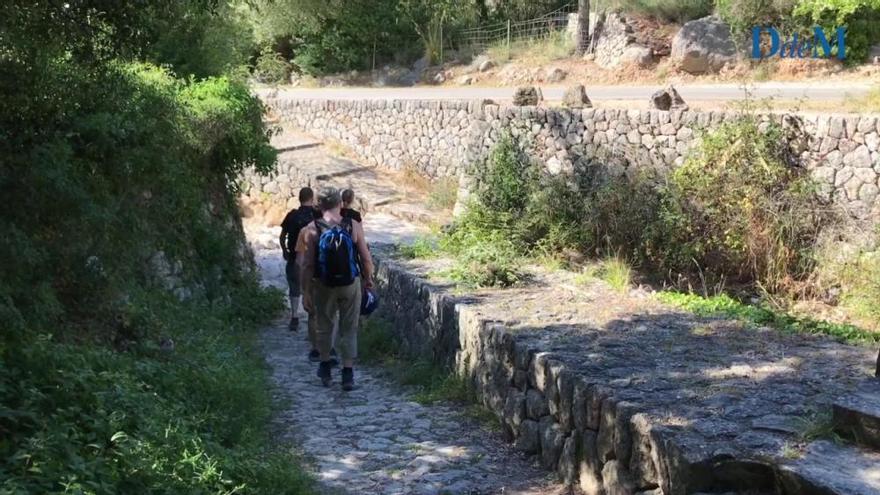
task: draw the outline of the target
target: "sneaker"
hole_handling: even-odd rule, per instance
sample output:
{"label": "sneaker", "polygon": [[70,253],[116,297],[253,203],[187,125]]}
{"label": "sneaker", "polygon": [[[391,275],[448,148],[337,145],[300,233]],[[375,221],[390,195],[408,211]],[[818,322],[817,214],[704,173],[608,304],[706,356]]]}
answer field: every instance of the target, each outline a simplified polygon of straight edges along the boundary
{"label": "sneaker", "polygon": [[330,354],[330,358],[329,362],[331,363],[331,367],[337,367],[339,366],[339,362],[337,353],[335,349],[331,349]]}
{"label": "sneaker", "polygon": [[308,357],[309,361],[315,363],[320,362],[320,354],[318,350],[317,349],[313,349],[309,352]]}
{"label": "sneaker", "polygon": [[319,365],[317,372],[317,376],[321,379],[323,387],[328,387],[332,381],[331,374],[331,367],[329,361],[322,361]]}
{"label": "sneaker", "polygon": [[289,330],[293,332],[297,332],[299,328],[299,321],[298,317],[294,316],[290,318],[289,326]]}
{"label": "sneaker", "polygon": [[353,368],[348,367],[342,369],[342,389],[345,391],[350,391],[354,389]]}

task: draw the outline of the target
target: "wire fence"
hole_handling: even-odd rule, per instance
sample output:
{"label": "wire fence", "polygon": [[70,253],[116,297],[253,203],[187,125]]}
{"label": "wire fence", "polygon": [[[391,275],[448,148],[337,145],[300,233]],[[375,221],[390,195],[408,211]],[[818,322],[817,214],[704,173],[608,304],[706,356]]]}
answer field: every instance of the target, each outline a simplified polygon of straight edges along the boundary
{"label": "wire fence", "polygon": [[509,48],[512,43],[523,40],[534,40],[553,37],[565,32],[568,28],[570,14],[577,13],[577,3],[569,3],[556,10],[535,18],[521,21],[509,21],[465,29],[457,33],[456,37],[459,45],[473,51],[481,51],[493,45],[505,45]]}

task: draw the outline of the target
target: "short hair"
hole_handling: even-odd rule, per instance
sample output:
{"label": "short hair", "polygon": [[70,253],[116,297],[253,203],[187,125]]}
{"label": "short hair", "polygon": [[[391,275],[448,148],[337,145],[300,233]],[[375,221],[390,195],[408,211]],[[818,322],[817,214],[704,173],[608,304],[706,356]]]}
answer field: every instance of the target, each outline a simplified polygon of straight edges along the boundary
{"label": "short hair", "polygon": [[342,201],[339,190],[332,187],[326,187],[321,190],[318,199],[320,209],[326,211],[334,208],[340,205]]}
{"label": "short hair", "polygon": [[343,190],[341,194],[342,201],[347,204],[349,204],[353,202],[355,195],[354,190],[349,188],[344,190]]}
{"label": "short hair", "polygon": [[314,191],[309,187],[304,187],[300,189],[298,197],[301,204],[303,204],[314,199]]}

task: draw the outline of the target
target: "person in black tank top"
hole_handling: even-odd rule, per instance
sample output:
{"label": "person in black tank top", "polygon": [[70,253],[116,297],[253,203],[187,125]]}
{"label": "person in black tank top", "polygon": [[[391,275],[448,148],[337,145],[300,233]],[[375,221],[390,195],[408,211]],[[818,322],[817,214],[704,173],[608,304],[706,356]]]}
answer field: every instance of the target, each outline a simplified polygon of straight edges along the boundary
{"label": "person in black tank top", "polygon": [[341,212],[342,217],[352,219],[362,224],[362,217],[360,212],[352,208],[355,198],[355,192],[351,189],[345,189],[342,193],[341,197],[342,197],[343,206]]}
{"label": "person in black tank top", "polygon": [[320,212],[315,208],[315,197],[312,188],[304,187],[299,192],[300,207],[289,212],[282,221],[279,242],[286,265],[285,272],[289,288],[289,296],[291,308],[291,316],[289,327],[291,331],[297,331],[299,326],[298,309],[300,302],[301,293],[299,269],[296,257],[295,244],[302,228],[306,226],[320,216]]}

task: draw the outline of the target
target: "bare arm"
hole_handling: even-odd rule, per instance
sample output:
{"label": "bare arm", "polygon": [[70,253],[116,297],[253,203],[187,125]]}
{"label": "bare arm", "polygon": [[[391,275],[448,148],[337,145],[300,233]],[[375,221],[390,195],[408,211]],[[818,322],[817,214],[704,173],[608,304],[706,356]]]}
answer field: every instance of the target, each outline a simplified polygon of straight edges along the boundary
{"label": "bare arm", "polygon": [[361,222],[354,221],[355,240],[363,271],[362,277],[364,285],[367,287],[372,287],[373,281],[374,265],[368,247]]}
{"label": "bare arm", "polygon": [[303,303],[307,310],[311,311],[311,285],[315,269],[315,258],[317,247],[317,234],[313,223],[304,228],[302,233],[303,239],[303,254],[301,262],[300,279],[300,285],[302,289],[303,297]]}
{"label": "bare arm", "polygon": [[290,253],[287,244],[288,231],[283,227],[282,228],[279,239],[279,242],[282,252],[283,257],[286,261],[289,257]]}

